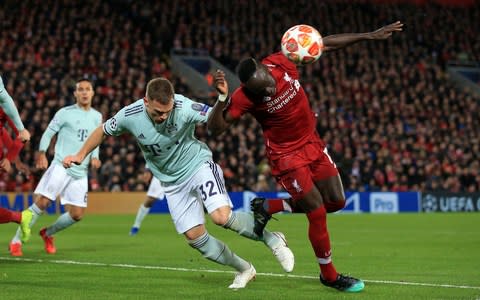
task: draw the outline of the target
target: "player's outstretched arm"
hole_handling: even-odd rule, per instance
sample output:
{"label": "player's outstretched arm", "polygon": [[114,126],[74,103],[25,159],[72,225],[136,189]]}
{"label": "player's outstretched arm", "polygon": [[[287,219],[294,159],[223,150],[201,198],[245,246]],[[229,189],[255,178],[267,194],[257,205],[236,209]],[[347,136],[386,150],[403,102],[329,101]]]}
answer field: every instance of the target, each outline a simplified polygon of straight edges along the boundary
{"label": "player's outstretched arm", "polygon": [[26,130],[22,122],[18,111],[12,98],[8,93],[3,83],[1,76],[0,77],[0,105],[13,122],[15,126],[19,132],[19,136],[22,142],[26,142],[30,140],[30,134],[28,130]]}
{"label": "player's outstretched arm", "polygon": [[324,46],[323,51],[328,51],[337,50],[345,47],[352,44],[365,40],[384,40],[390,37],[394,32],[398,32],[403,30],[403,24],[399,21],[390,24],[371,32],[361,33],[348,33],[331,35],[323,37],[323,42]]}
{"label": "player's outstretched arm", "polygon": [[88,138],[85,142],[80,150],[74,155],[70,155],[65,157],[63,161],[63,166],[68,169],[73,164],[80,164],[84,160],[86,156],[101,144],[105,136],[103,129],[103,124],[98,127],[95,130]]}
{"label": "player's outstretched arm", "polygon": [[228,102],[228,83],[226,80],[224,72],[218,69],[214,75],[214,81],[215,87],[219,95],[217,101],[212,110],[208,118],[207,122],[207,126],[209,133],[215,136],[219,135],[225,131],[229,127],[233,121],[226,112],[224,114],[224,110]]}

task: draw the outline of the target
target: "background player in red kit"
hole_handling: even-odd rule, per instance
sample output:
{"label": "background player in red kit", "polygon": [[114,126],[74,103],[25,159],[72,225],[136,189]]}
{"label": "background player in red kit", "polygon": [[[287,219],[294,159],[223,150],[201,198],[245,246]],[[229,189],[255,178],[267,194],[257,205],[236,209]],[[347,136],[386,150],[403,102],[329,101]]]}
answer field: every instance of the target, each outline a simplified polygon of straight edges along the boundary
{"label": "background player in red kit", "polygon": [[[330,241],[326,221],[326,213],[341,210],[345,204],[345,196],[339,173],[316,129],[316,119],[305,93],[299,82],[299,74],[295,64],[291,63],[282,53],[274,53],[260,62],[252,58],[241,61],[236,71],[243,85],[235,90],[228,102],[228,87],[224,72],[218,70],[215,75],[215,85],[220,94],[208,121],[208,128],[212,134],[217,135],[223,132],[244,114],[249,113],[260,123],[263,131],[266,152],[272,172],[276,179],[291,195],[292,199],[257,199],[251,204],[255,217],[255,227],[257,235],[262,235],[264,228],[272,213],[284,210],[306,213],[309,223],[309,238],[320,267],[320,281],[325,285],[342,291],[355,292],[363,290],[364,284],[362,280],[337,273],[332,263]],[[362,33],[350,33],[327,36],[323,38],[324,52],[338,49],[363,40],[382,40],[391,36],[393,32],[402,30],[403,24],[397,21],[372,32]]]}
{"label": "background player in red kit", "polygon": [[[25,167],[18,160],[18,155],[24,145],[18,136],[18,131],[12,120],[7,116],[2,108],[0,108],[0,171],[10,172],[11,168],[11,162],[16,162],[22,166],[22,171],[25,171]],[[22,212],[18,212],[3,208],[0,207],[0,224],[13,222],[19,224],[22,232],[22,241],[25,242],[29,239],[31,232],[28,225],[32,219],[32,215],[27,209]],[[4,126],[7,122],[17,138],[13,139],[8,131]],[[7,152],[3,152],[5,148]]]}
{"label": "background player in red kit", "polygon": [[[18,161],[18,155],[24,145],[18,136],[19,133],[12,120],[5,114],[4,110],[0,108],[0,165],[0,169],[10,173],[11,167],[11,163],[14,162],[19,163],[22,172],[26,172],[25,166]],[[7,123],[12,130],[15,136],[13,140],[8,130],[4,127]],[[6,153],[4,153],[3,149],[6,149]]]}

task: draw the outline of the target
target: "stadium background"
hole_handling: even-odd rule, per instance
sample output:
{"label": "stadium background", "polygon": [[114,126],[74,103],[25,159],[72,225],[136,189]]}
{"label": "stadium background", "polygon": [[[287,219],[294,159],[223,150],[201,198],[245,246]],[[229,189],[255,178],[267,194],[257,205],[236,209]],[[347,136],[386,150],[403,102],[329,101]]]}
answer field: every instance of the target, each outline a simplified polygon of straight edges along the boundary
{"label": "stadium background", "polygon": [[[145,83],[153,76],[165,76],[174,81],[178,92],[212,104],[216,97],[193,90],[185,74],[177,75],[172,52],[207,54],[231,69],[245,55],[262,56],[277,48],[282,31],[300,20],[316,26],[324,34],[371,30],[398,19],[405,23],[405,30],[386,43],[361,43],[335,53],[327,53],[314,65],[302,69],[302,81],[319,116],[318,127],[334,154],[348,192],[347,212],[376,212],[415,211],[474,211],[479,209],[479,179],[478,77],[480,6],[475,0],[347,1],[261,1],[242,0],[236,1],[78,1],[68,0],[24,1],[0,0],[0,71],[33,138],[20,155],[25,164],[32,166],[41,134],[57,109],[73,102],[72,91],[74,81],[85,76],[96,81],[94,105],[107,118],[123,105],[143,96]],[[104,165],[98,172],[92,171],[89,210],[85,220],[58,235],[56,242],[59,250],[54,257],[44,252],[42,239],[36,234],[24,248],[24,258],[8,256],[7,244],[17,224],[0,225],[4,246],[0,259],[0,299],[338,299],[350,296],[319,286],[317,267],[306,234],[306,221],[303,215],[283,214],[269,224],[269,229],[284,231],[296,259],[293,275],[284,275],[277,263],[260,243],[253,243],[210,223],[208,230],[255,264],[259,276],[245,290],[231,291],[226,288],[233,278],[230,269],[212,264],[186,245],[182,236],[176,234],[168,214],[154,214],[145,219],[140,235],[128,237],[134,212],[145,197],[145,185],[141,179],[144,163],[133,141],[123,138],[104,142],[101,155]],[[329,214],[329,227],[338,269],[365,279],[367,287],[356,299],[479,299],[479,217],[473,213],[389,214]],[[225,171],[227,183],[237,207],[241,207],[255,193],[282,193],[269,176],[258,127],[250,118],[218,139],[212,139],[201,126],[197,135],[209,144]],[[32,201],[32,191],[40,175],[32,169],[30,174],[0,174],[0,206],[21,209]],[[58,216],[51,214],[41,217],[34,231],[52,223]],[[165,201],[158,201],[154,210],[165,211]],[[52,214],[61,209],[56,205],[49,209]]]}
{"label": "stadium background", "polygon": [[[16,102],[23,121],[33,136],[20,155],[25,164],[33,166],[40,137],[55,112],[61,107],[73,103],[72,91],[75,80],[86,77],[94,81],[96,94],[92,105],[107,119],[121,107],[143,96],[145,85],[151,77],[164,76],[173,81],[177,92],[214,105],[215,93],[194,90],[185,74],[176,72],[171,53],[199,53],[208,55],[230,70],[245,56],[252,55],[259,58],[279,49],[279,40],[284,30],[300,21],[315,26],[324,35],[337,33],[370,31],[397,19],[405,23],[404,31],[385,42],[364,42],[334,53],[325,54],[316,64],[302,68],[302,83],[318,116],[318,128],[339,168],[349,195],[367,197],[367,202],[379,192],[395,192],[397,204],[406,192],[416,192],[418,210],[422,210],[424,197],[437,210],[443,207],[478,210],[478,190],[480,186],[480,129],[477,125],[479,108],[478,83],[480,43],[478,36],[479,3],[474,1],[299,1],[292,10],[291,1],[104,1],[0,1],[0,70],[8,90]],[[204,127],[198,127],[197,136],[208,144],[213,151],[215,160],[223,167],[228,190],[240,193],[245,191],[282,193],[281,187],[274,182],[263,154],[263,142],[258,124],[246,117],[240,124],[219,138],[210,138]],[[144,161],[133,140],[126,136],[119,139],[108,138],[101,147],[102,169],[90,172],[90,191],[108,193],[101,196],[106,206],[118,206],[120,196],[109,192],[132,192],[131,211],[142,201],[146,185],[143,181]],[[14,172],[0,174],[0,191],[15,193],[3,194],[1,206],[17,208],[30,202],[30,194],[41,174],[32,168],[29,174]],[[207,83],[210,79],[208,64],[199,69]],[[470,67],[466,78],[452,67]],[[154,211],[164,211],[160,202]],[[54,157],[51,146],[48,158]]]}

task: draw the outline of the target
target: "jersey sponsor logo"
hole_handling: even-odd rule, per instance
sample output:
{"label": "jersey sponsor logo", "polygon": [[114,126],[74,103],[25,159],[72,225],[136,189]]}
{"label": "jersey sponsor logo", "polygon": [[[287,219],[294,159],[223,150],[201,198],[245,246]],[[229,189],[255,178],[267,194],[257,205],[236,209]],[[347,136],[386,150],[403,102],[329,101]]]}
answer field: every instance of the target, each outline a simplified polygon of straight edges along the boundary
{"label": "jersey sponsor logo", "polygon": [[88,136],[88,130],[86,129],[78,129],[77,136],[81,142],[85,141],[85,140]]}
{"label": "jersey sponsor logo", "polygon": [[290,83],[290,87],[286,88],[281,95],[277,97],[272,100],[268,100],[264,98],[264,102],[266,102],[267,108],[267,113],[273,113],[281,109],[291,101],[297,94],[300,89],[300,85],[299,81],[292,78],[286,73],[285,73],[283,78],[286,82]]}
{"label": "jersey sponsor logo", "polygon": [[173,150],[171,149],[181,144],[178,140],[174,142],[167,145],[161,144],[162,143],[150,144],[143,144],[139,142],[138,144],[143,152],[154,156],[159,156],[163,154],[161,153],[168,153],[168,151]]}
{"label": "jersey sponsor logo", "polygon": [[140,133],[140,135],[138,135],[138,139],[145,139],[146,138],[143,133]]}

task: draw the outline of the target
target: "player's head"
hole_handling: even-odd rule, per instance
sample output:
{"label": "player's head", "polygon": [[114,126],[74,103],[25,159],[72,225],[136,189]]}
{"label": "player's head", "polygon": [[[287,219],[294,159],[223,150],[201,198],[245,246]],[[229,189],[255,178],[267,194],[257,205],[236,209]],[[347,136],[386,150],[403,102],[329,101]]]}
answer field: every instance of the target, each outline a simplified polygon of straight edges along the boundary
{"label": "player's head", "polygon": [[149,115],[155,123],[160,123],[164,122],[168,118],[174,107],[174,90],[173,86],[170,81],[164,78],[156,78],[149,81],[147,85],[144,101],[147,111]]}
{"label": "player's head", "polygon": [[252,58],[247,58],[240,62],[237,68],[237,73],[240,79],[244,86],[248,91],[255,95],[262,96],[271,96],[275,95],[276,91],[276,84],[275,80],[271,74],[266,66],[258,62]]}
{"label": "player's head", "polygon": [[94,94],[94,91],[92,82],[87,79],[81,79],[77,81],[75,85],[74,96],[76,100],[77,104],[83,107],[90,107],[91,105]]}

